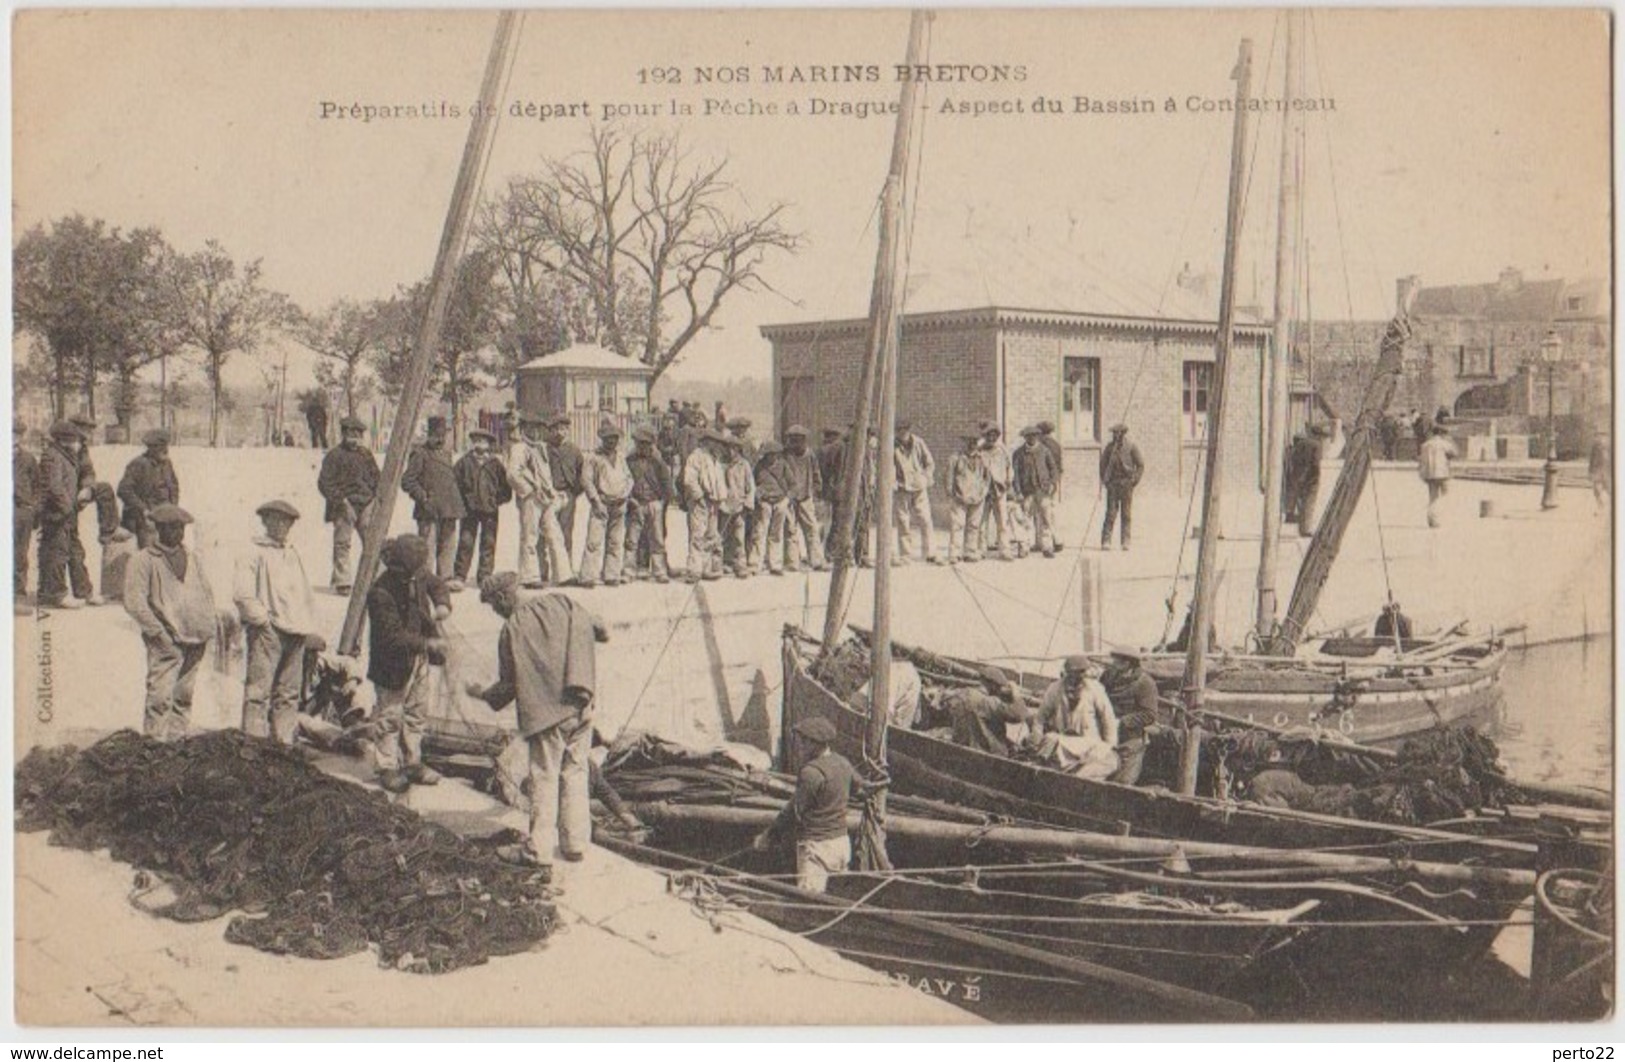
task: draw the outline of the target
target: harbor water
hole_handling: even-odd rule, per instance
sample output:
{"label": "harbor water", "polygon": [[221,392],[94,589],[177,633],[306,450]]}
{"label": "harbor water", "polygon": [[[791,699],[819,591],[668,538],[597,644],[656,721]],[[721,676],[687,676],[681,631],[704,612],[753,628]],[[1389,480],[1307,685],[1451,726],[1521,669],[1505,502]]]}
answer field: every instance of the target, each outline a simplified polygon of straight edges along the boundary
{"label": "harbor water", "polygon": [[1538,782],[1610,788],[1613,771],[1613,654],[1611,637],[1548,644],[1509,652],[1504,672],[1505,713],[1495,736],[1511,776]]}

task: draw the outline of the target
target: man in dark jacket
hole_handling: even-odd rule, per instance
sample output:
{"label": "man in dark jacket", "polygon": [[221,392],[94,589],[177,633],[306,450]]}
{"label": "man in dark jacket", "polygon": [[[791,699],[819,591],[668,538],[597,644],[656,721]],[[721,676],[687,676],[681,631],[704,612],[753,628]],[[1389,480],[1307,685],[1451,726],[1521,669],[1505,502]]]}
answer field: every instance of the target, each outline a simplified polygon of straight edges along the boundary
{"label": "man in dark jacket", "polygon": [[656,583],[667,583],[669,579],[665,540],[665,513],[674,493],[674,480],[665,456],[656,452],[656,434],[650,427],[644,425],[633,429],[634,451],[626,460],[632,479],[627,521],[627,549],[630,554],[627,567],[633,578],[651,577]]}
{"label": "man in dark jacket", "polygon": [[20,421],[14,421],[13,432],[14,539],[14,597],[25,598],[29,566],[29,553],[35,529],[38,523],[40,499],[38,459],[25,448],[26,426]]}
{"label": "man in dark jacket", "polygon": [[1293,440],[1289,462],[1289,477],[1293,512],[1301,536],[1308,537],[1314,534],[1316,526],[1321,467],[1325,442],[1330,435],[1329,429],[1323,424],[1314,424]]}
{"label": "man in dark jacket", "polygon": [[[817,458],[807,447],[808,431],[800,425],[793,425],[785,432],[785,448],[783,456],[783,474],[789,511],[796,539],[804,545],[808,564],[814,572],[827,570],[823,547],[823,538],[819,527],[815,500],[823,491]],[[792,545],[792,557],[797,557],[796,549]]]}
{"label": "man in dark jacket", "polygon": [[[79,470],[80,508],[93,504],[96,511],[98,541],[104,545],[116,539],[122,541],[128,538],[119,533],[120,523],[118,500],[112,485],[98,480],[91,455],[91,446],[99,423],[87,414],[77,414],[71,420],[80,429]],[[84,552],[81,546],[76,564],[83,570]],[[88,586],[88,570],[85,577]]]}
{"label": "man in dark jacket", "polygon": [[[1039,441],[1051,455],[1056,479],[1056,513],[1059,513],[1064,482],[1064,449],[1055,434],[1055,425],[1051,421],[1043,420],[1035,424],[1039,431]],[[1056,527],[1052,522],[1051,535],[1056,549],[1061,549],[1063,544],[1056,532]]]}
{"label": "man in dark jacket", "polygon": [[851,860],[851,848],[846,825],[846,808],[857,787],[857,776],[852,764],[832,748],[837,735],[833,725],[820,715],[799,720],[791,730],[803,744],[804,756],[793,797],[767,831],[756,837],[754,848],[767,851],[775,841],[790,837],[794,839],[797,884],[800,889],[821,893],[826,891],[829,875],[846,872]]}
{"label": "man in dark jacket", "polygon": [[355,416],[346,416],[340,421],[341,443],[325,455],[318,478],[318,489],[325,500],[324,520],[333,525],[332,589],[344,594],[352,588],[351,551],[352,538],[371,518],[376,502],[380,472],[374,456],[362,443],[367,426]]}
{"label": "man in dark jacket", "polygon": [[1036,425],[1021,429],[1024,444],[1013,456],[1013,493],[1021,499],[1032,523],[1033,545],[1047,558],[1054,558],[1053,519],[1058,478],[1050,452],[1040,441],[1040,433]]}
{"label": "man in dark jacket", "polygon": [[148,514],[162,504],[179,505],[179,481],[169,455],[170,434],[160,428],[143,434],[142,440],[147,450],[130,461],[123,474],[118,489],[118,498],[123,504],[123,526],[137,537],[137,549],[146,549],[155,539],[155,531]]}
{"label": "man in dark jacket", "polygon": [[[574,564],[575,558],[573,546],[578,501],[584,490],[584,475],[585,455],[568,437],[571,422],[568,415],[560,414],[548,422],[548,457],[553,478],[557,516],[563,537],[565,552]],[[557,573],[545,572],[547,580],[556,585],[571,578],[570,573]]]}
{"label": "man in dark jacket", "polygon": [[[763,444],[754,472],[756,489],[755,555],[758,565],[764,566],[771,574],[782,575],[785,570],[785,539],[787,531],[793,541],[795,532],[789,509],[783,448],[775,441],[769,440]],[[760,569],[753,566],[752,573]]]}
{"label": "man in dark jacket", "polygon": [[325,450],[328,448],[328,424],[329,416],[325,396],[318,393],[312,397],[305,411],[312,447]]}
{"label": "man in dark jacket", "polygon": [[368,677],[376,691],[374,738],[379,785],[391,793],[404,792],[411,784],[434,785],[440,776],[422,763],[421,748],[430,692],[429,667],[444,665],[445,643],[438,624],[450,614],[450,597],[445,583],[428,570],[429,550],[423,537],[407,534],[385,543],[381,554],[385,568],[368,593],[369,653]]}
{"label": "man in dark jacket", "polygon": [[39,582],[37,603],[44,608],[78,608],[83,603],[68,596],[68,577],[79,509],[79,464],[80,430],[69,421],[57,421],[50,429],[51,440],[43,452],[39,467]]}
{"label": "man in dark jacket", "polygon": [[401,482],[402,489],[415,501],[413,517],[417,523],[419,534],[428,544],[435,574],[444,579],[453,579],[452,589],[463,588],[453,578],[458,523],[467,513],[457,482],[452,454],[447,447],[447,426],[444,417],[435,416],[428,419],[425,441],[411,451]]}
{"label": "man in dark jacket", "polygon": [[1111,428],[1112,440],[1103,448],[1100,459],[1100,481],[1106,493],[1106,511],[1101,533],[1101,550],[1110,549],[1111,531],[1120,514],[1120,544],[1127,551],[1131,545],[1132,499],[1134,490],[1143,475],[1144,462],[1138,446],[1127,438],[1128,430],[1126,424],[1118,423]]}
{"label": "man in dark jacket", "polygon": [[1118,746],[1119,768],[1107,779],[1129,785],[1136,785],[1143,768],[1147,739],[1147,729],[1158,722],[1158,695],[1154,680],[1142,670],[1139,651],[1128,648],[1112,651],[1110,662],[1102,673],[1101,680],[1118,720]]}
{"label": "man in dark jacket", "polygon": [[466,511],[462,519],[455,563],[456,586],[463,585],[467,580],[477,541],[479,553],[477,579],[482,580],[494,572],[496,543],[499,531],[499,510],[514,496],[503,463],[490,452],[496,440],[492,433],[477,429],[470,432],[471,448],[456,464],[454,474]]}

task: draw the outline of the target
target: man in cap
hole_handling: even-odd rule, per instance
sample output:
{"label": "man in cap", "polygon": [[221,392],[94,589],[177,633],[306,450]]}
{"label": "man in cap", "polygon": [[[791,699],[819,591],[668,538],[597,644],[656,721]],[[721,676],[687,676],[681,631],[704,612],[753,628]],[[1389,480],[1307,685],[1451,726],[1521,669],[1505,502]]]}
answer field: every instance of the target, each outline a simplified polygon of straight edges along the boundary
{"label": "man in cap", "polygon": [[1008,731],[1011,725],[1027,723],[1033,713],[1019,688],[1000,669],[990,666],[981,669],[981,687],[967,687],[952,691],[942,697],[942,707],[950,719],[956,744],[1007,757],[1013,753]]}
{"label": "man in cap", "polygon": [[674,494],[673,478],[665,456],[656,451],[657,434],[647,425],[641,425],[633,430],[634,452],[626,459],[632,480],[626,540],[631,557],[627,566],[636,578],[646,574],[657,583],[669,582],[665,540],[665,522],[667,507]]}
{"label": "man in cap", "polygon": [[923,557],[932,563],[942,563],[935,549],[933,520],[928,495],[935,477],[934,459],[925,441],[913,433],[911,421],[904,420],[897,424],[893,456],[895,471],[895,519],[900,549],[893,563],[910,564],[913,548],[912,525],[917,524],[923,536]]}
{"label": "man in cap", "polygon": [[137,553],[127,564],[123,594],[124,607],[139,627],[146,648],[147,670],[143,726],[145,735],[162,740],[176,740],[186,736],[197,671],[217,630],[219,615],[201,558],[185,545],[185,525],[192,522],[191,515],[174,504],[161,504],[146,515],[155,528],[155,541]]}
{"label": "man in cap", "polygon": [[1128,427],[1120,422],[1111,427],[1112,439],[1102,450],[1099,462],[1100,480],[1106,494],[1106,511],[1101,533],[1101,550],[1111,549],[1110,540],[1114,523],[1120,518],[1120,541],[1122,549],[1129,550],[1131,543],[1132,500],[1134,491],[1144,472],[1144,460],[1137,445],[1128,439]]}
{"label": "man in cap", "polygon": [[178,505],[180,492],[177,475],[169,454],[170,434],[162,429],[154,429],[141,436],[145,452],[136,456],[128,463],[119,484],[117,495],[123,506],[123,526],[135,535],[138,549],[145,549],[154,539],[155,531],[148,519],[148,514],[160,505],[169,504]]}
{"label": "man in cap", "polygon": [[[808,430],[800,425],[792,425],[786,430],[783,470],[789,514],[794,524],[796,540],[805,550],[807,561],[813,571],[825,571],[827,567],[816,507],[816,499],[822,492],[821,474],[816,456],[808,450]],[[791,545],[792,556],[799,567],[800,560],[796,544]]]}
{"label": "man in cap", "polygon": [[957,564],[961,554],[966,562],[978,562],[982,552],[981,530],[984,507],[989,493],[990,477],[981,460],[979,447],[980,437],[974,430],[963,434],[963,449],[950,459],[948,473],[950,512],[950,529],[948,549],[948,564]]}
{"label": "man in cap", "polygon": [[582,476],[582,487],[589,506],[589,519],[586,546],[578,574],[578,585],[590,588],[602,581],[610,587],[621,584],[624,559],[627,509],[632,487],[632,475],[621,445],[622,431],[618,426],[606,422],[599,427],[599,448],[586,458]]}
{"label": "man in cap", "polygon": [[688,512],[688,539],[687,582],[721,578],[722,565],[719,535],[719,509],[727,494],[727,486],[721,459],[727,448],[727,438],[714,430],[706,430],[685,463],[682,486]]}
{"label": "man in cap", "polygon": [[546,421],[538,415],[526,413],[519,416],[519,433],[510,440],[506,456],[506,473],[517,503],[519,532],[518,573],[523,587],[538,588],[542,585],[542,564],[539,554],[546,557],[548,570],[572,572],[558,520],[555,504],[556,494],[547,444],[542,436]]}
{"label": "man in cap", "polygon": [[[117,496],[111,485],[98,479],[91,455],[91,444],[100,422],[87,414],[81,413],[72,417],[73,423],[80,429],[79,470],[80,506],[94,505],[96,512],[98,541],[104,545],[114,540],[123,541],[129,537],[120,535],[120,516]],[[84,551],[81,545],[77,551],[75,565],[85,573],[85,586],[89,586],[88,570],[84,566]]]}
{"label": "man in cap", "polygon": [[37,603],[45,608],[78,608],[83,602],[68,597],[69,572],[79,510],[78,462],[80,431],[73,423],[63,420],[53,424],[50,429],[50,441],[42,453],[39,468],[39,581]]}
{"label": "man in cap", "polygon": [[1149,729],[1158,723],[1158,693],[1154,680],[1142,669],[1140,653],[1137,649],[1125,647],[1113,650],[1108,664],[1101,675],[1101,683],[1114,710],[1118,723],[1118,742],[1116,748],[1120,766],[1108,779],[1130,785],[1137,784],[1143,768]]}
{"label": "man in cap", "polygon": [[1294,439],[1290,450],[1288,480],[1291,489],[1292,507],[1301,537],[1313,536],[1316,526],[1321,467],[1326,439],[1330,437],[1330,430],[1323,424],[1315,423]]}
{"label": "man in cap", "polygon": [[750,518],[756,506],[756,488],[753,466],[744,453],[741,439],[730,434],[725,440],[722,464],[725,488],[724,497],[718,507],[718,522],[721,541],[723,567],[741,579],[748,577],[751,565],[750,548],[753,541],[750,529]]}
{"label": "man in cap", "polygon": [[317,486],[325,502],[324,519],[333,526],[332,587],[338,593],[348,592],[354,584],[351,563],[352,537],[369,522],[375,507],[380,477],[379,468],[372,452],[362,444],[367,427],[358,417],[349,414],[340,420],[341,443],[324,455]]}
{"label": "man in cap", "polygon": [[1053,525],[1058,478],[1049,449],[1042,444],[1038,427],[1030,426],[1022,429],[1023,445],[1013,457],[1014,492],[1022,500],[1032,525],[1033,545],[1047,558],[1054,557]]}
{"label": "man in cap", "polygon": [[[749,417],[733,416],[727,422],[728,431],[737,448],[738,456],[751,471],[754,481],[754,468],[758,460],[760,451],[759,444],[750,434],[753,423]],[[741,520],[747,566],[750,571],[759,570],[761,559],[760,553],[756,548],[754,486],[752,487],[750,507],[743,512]],[[727,537],[724,530],[725,553]]]}
{"label": "man in cap", "polygon": [[298,728],[298,716],[307,636],[317,631],[317,623],[309,579],[298,551],[288,541],[289,534],[300,513],[291,503],[278,499],[265,502],[256,509],[265,531],[253,540],[253,551],[236,562],[233,596],[245,634],[246,662],[242,724],[245,733],[291,747]]}
{"label": "man in cap", "polygon": [[1117,717],[1105,690],[1094,676],[1095,666],[1086,656],[1076,655],[1065,659],[1062,675],[1048,687],[1029,726],[1028,745],[1042,762],[1085,778],[1105,779],[1119,767],[1115,749],[1118,735]]}
{"label": "man in cap", "polygon": [[782,575],[786,569],[785,540],[787,533],[793,543],[795,534],[791,523],[783,448],[773,439],[763,443],[755,469],[755,480],[757,504],[755,524],[755,546],[753,551],[758,563],[775,575]]}
{"label": "man in cap", "polygon": [[980,435],[979,458],[988,478],[988,492],[983,511],[983,523],[979,534],[984,550],[995,549],[1002,560],[1009,561],[1013,559],[1010,538],[1011,532],[1009,506],[1013,475],[1013,467],[1010,454],[1002,442],[1002,431],[996,423],[984,420],[978,427]]}
{"label": "man in cap", "polygon": [[478,546],[478,578],[482,579],[494,572],[500,508],[512,498],[513,494],[503,462],[490,451],[496,440],[495,435],[481,428],[469,432],[471,446],[454,467],[454,474],[466,512],[461,521],[455,565],[455,580],[459,585],[466,582]]}
{"label": "man in cap", "polygon": [[429,571],[429,546],[421,536],[406,534],[385,543],[381,553],[385,569],[373,583],[368,594],[369,660],[367,676],[376,691],[374,742],[378,782],[388,793],[403,793],[413,784],[434,785],[440,775],[422,763],[422,741],[432,683],[429,668],[444,665],[446,645],[440,624],[450,613],[450,594],[444,581]]}
{"label": "man in cap", "polygon": [[753,423],[751,419],[743,416],[736,416],[729,419],[727,426],[728,430],[737,441],[744,459],[753,466],[759,455],[759,447],[757,441],[751,437],[750,433]]}
{"label": "man in cap", "polygon": [[846,872],[851,862],[851,848],[846,823],[847,806],[859,786],[853,765],[832,747],[838,735],[831,721],[821,716],[812,716],[796,722],[791,731],[798,743],[802,766],[798,774],[794,796],[767,830],[758,835],[753,846],[764,852],[787,838],[794,840],[797,886],[810,892],[825,893],[830,875]]}
{"label": "man in cap", "polygon": [[548,421],[548,454],[555,492],[553,505],[555,519],[559,525],[563,542],[565,565],[555,567],[549,554],[547,579],[555,585],[561,585],[573,579],[574,542],[578,500],[582,493],[585,457],[579,448],[568,437],[571,421],[569,415],[560,413]]}
{"label": "man in cap", "polygon": [[[1056,512],[1059,513],[1064,482],[1064,448],[1055,434],[1056,429],[1054,423],[1048,420],[1042,420],[1036,423],[1039,433],[1039,441],[1050,453],[1054,465],[1056,482]],[[1062,545],[1056,526],[1052,521],[1051,532],[1055,548],[1060,549]]]}
{"label": "man in cap", "polygon": [[519,600],[519,579],[511,572],[499,572],[481,583],[481,600],[505,620],[497,645],[498,678],[490,687],[470,682],[465,691],[497,710],[516,704],[518,733],[529,744],[531,797],[530,833],[525,845],[498,852],[505,860],[547,868],[550,877],[556,847],[566,862],[581,862],[591,841],[589,757],[597,690],[596,645],[609,639],[605,625],[581,603],[564,594],[551,592]]}
{"label": "man in cap", "polygon": [[35,529],[38,523],[40,502],[39,473],[39,460],[25,447],[26,425],[19,419],[14,419],[13,434],[14,544],[14,596],[19,599],[26,597],[29,565],[29,554]]}
{"label": "man in cap", "polygon": [[425,441],[411,450],[401,482],[402,489],[415,501],[413,517],[418,526],[418,533],[428,546],[436,575],[449,581],[448,589],[461,590],[463,585],[454,578],[454,566],[458,524],[467,513],[456,478],[454,462],[447,445],[447,424],[444,417],[434,416],[428,419]]}
{"label": "man in cap", "polygon": [[1440,527],[1438,504],[1447,492],[1452,473],[1451,462],[1457,452],[1445,424],[1435,423],[1431,429],[1431,433],[1419,450],[1418,471],[1428,490],[1427,523],[1429,528]]}

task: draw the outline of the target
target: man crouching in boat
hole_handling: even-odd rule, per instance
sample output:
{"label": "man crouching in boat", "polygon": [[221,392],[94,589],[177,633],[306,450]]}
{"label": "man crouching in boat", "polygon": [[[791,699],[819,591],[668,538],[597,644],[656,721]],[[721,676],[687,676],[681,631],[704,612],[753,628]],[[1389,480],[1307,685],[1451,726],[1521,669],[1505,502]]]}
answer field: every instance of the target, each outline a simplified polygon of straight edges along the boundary
{"label": "man crouching in boat", "polygon": [[851,862],[851,848],[846,825],[846,810],[857,784],[853,764],[832,749],[837,734],[831,721],[820,716],[802,719],[791,730],[804,744],[806,759],[798,777],[794,796],[772,825],[755,838],[753,848],[763,852],[792,832],[795,840],[797,885],[804,890],[821,893],[826,891],[829,874],[845,872]]}
{"label": "man crouching in boat", "polygon": [[1000,669],[988,665],[981,672],[981,688],[970,687],[953,691],[942,698],[942,706],[952,723],[954,743],[1005,757],[1012,756],[1012,746],[1008,736],[1009,724],[1029,723],[1033,711],[1018,689]]}
{"label": "man crouching in boat", "polygon": [[1038,761],[1055,768],[1084,778],[1105,779],[1118,770],[1119,762],[1115,747],[1118,739],[1118,719],[1104,688],[1094,675],[1095,665],[1087,656],[1075,655],[1065,659],[1062,676],[1045,691],[1036,715],[1029,724],[1029,732],[1025,745]]}

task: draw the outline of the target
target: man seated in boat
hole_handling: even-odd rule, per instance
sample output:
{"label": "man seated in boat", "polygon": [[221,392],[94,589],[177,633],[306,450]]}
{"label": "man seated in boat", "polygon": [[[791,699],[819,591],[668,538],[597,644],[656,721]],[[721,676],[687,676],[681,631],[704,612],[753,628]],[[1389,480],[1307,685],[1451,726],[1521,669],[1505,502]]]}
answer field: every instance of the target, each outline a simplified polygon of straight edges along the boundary
{"label": "man seated in boat", "polygon": [[1391,602],[1383,606],[1375,625],[1374,636],[1380,639],[1393,639],[1397,636],[1401,642],[1411,640],[1413,636],[1413,628],[1412,621],[1401,610],[1398,602]]}
{"label": "man seated in boat", "polygon": [[1118,769],[1118,719],[1104,688],[1095,676],[1096,666],[1087,656],[1076,655],[1066,658],[1062,675],[1045,692],[1036,715],[1031,720],[1024,745],[1041,763],[1085,778],[1106,779]]}
{"label": "man seated in boat", "polygon": [[1158,723],[1158,694],[1154,680],[1142,670],[1139,650],[1131,648],[1118,648],[1111,653],[1110,661],[1102,673],[1101,681],[1116,715],[1119,733],[1116,751],[1119,759],[1119,767],[1108,780],[1129,785],[1137,784],[1143,769],[1147,744],[1147,730]]}
{"label": "man seated in boat", "polygon": [[1013,725],[1030,723],[1033,711],[1021,691],[1000,669],[989,666],[982,669],[980,686],[957,689],[946,693],[941,699],[941,708],[951,721],[953,741],[957,744],[1008,758],[1014,750],[1008,733]]}

